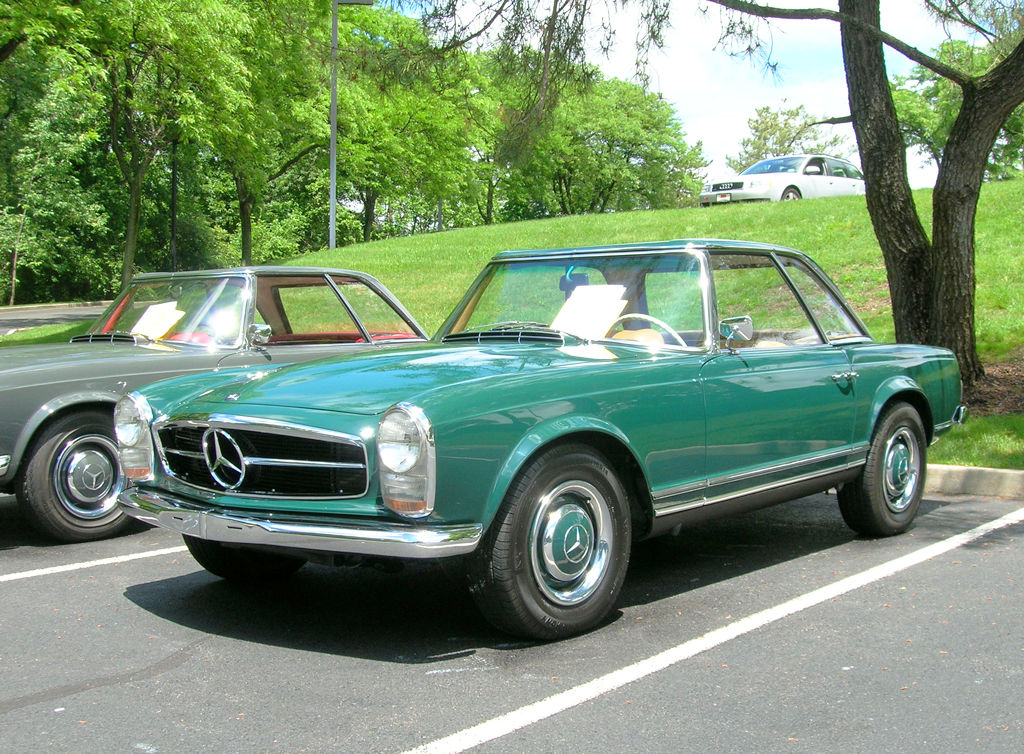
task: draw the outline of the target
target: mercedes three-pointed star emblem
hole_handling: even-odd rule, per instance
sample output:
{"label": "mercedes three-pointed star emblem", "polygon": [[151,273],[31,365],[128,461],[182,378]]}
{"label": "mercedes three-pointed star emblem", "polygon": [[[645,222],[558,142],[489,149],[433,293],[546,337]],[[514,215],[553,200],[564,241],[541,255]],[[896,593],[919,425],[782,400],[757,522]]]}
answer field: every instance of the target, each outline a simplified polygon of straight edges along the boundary
{"label": "mercedes three-pointed star emblem", "polygon": [[241,485],[245,475],[245,458],[240,447],[233,437],[225,430],[217,428],[209,428],[204,433],[202,439],[202,446],[204,458],[214,481],[226,490],[235,490]]}

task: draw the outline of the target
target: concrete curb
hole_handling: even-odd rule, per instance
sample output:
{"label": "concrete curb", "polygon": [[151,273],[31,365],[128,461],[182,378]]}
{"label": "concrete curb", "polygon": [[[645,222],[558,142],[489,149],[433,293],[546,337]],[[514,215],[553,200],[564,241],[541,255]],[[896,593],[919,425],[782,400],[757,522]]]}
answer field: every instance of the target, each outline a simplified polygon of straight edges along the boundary
{"label": "concrete curb", "polygon": [[925,491],[933,493],[948,494],[983,495],[1024,499],[1024,471],[992,468],[952,466],[929,464],[927,468]]}

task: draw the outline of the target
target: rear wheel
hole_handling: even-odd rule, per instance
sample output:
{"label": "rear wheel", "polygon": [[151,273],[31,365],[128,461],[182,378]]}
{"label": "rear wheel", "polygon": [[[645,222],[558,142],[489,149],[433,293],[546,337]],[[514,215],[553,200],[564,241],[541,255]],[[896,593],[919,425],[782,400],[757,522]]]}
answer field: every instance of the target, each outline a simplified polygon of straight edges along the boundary
{"label": "rear wheel", "polygon": [[112,536],[132,525],[132,520],[117,508],[117,497],[125,487],[125,479],[120,468],[114,434],[112,416],[109,412],[90,410],[67,415],[45,428],[29,449],[17,492],[19,502],[33,527],[44,534],[66,542],[82,542]]}
{"label": "rear wheel", "polygon": [[592,449],[582,445],[564,445],[546,451],[529,464],[513,484],[470,565],[471,591],[484,616],[497,627],[512,634],[543,640],[561,639],[591,629],[608,615],[621,588],[628,564],[631,537],[629,504],[624,488],[606,460]]}
{"label": "rear wheel", "polygon": [[215,575],[228,580],[240,582],[256,582],[280,579],[291,575],[304,565],[306,561],[298,557],[263,551],[230,547],[218,542],[183,535],[184,542],[194,559],[208,571]]}
{"label": "rear wheel", "polygon": [[907,403],[896,403],[884,411],[877,422],[865,465],[856,481],[845,484],[838,494],[839,506],[844,519],[851,528],[862,534],[873,536],[889,536],[905,532],[917,514],[924,489],[926,461],[926,437],[919,413]]}

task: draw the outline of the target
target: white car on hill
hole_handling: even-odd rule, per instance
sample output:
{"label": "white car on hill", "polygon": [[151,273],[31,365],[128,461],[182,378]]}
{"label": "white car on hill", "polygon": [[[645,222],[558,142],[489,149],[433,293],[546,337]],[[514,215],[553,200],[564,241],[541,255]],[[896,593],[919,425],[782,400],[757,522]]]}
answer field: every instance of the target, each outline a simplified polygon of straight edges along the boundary
{"label": "white car on hill", "polygon": [[717,178],[704,183],[700,197],[701,206],[739,202],[766,201],[781,201],[816,197],[864,194],[865,190],[863,175],[859,168],[846,160],[822,155],[795,155],[769,158],[756,163],[735,176]]}

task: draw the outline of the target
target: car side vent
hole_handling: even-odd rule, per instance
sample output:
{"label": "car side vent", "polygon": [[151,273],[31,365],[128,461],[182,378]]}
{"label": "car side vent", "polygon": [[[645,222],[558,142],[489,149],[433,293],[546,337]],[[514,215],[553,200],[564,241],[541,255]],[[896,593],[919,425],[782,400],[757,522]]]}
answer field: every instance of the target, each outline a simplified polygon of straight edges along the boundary
{"label": "car side vent", "polygon": [[136,336],[125,333],[97,333],[93,334],[89,334],[73,336],[69,342],[76,343],[89,342],[138,345],[139,340]]}
{"label": "car side vent", "polygon": [[493,331],[463,332],[447,335],[442,338],[442,342],[469,342],[482,344],[490,342],[543,343],[556,344],[560,346],[565,345],[565,339],[560,333],[554,332],[531,330],[491,330]]}

